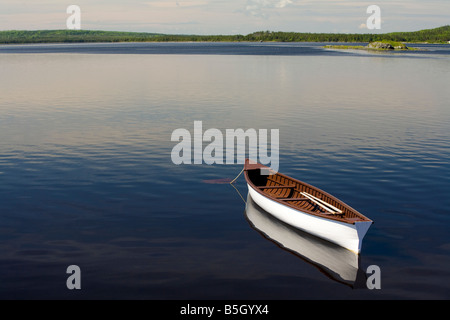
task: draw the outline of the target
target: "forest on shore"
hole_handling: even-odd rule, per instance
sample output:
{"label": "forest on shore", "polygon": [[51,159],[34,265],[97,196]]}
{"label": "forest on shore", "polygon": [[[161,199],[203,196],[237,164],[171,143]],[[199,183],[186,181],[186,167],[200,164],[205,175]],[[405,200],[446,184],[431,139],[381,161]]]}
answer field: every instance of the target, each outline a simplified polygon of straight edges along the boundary
{"label": "forest on shore", "polygon": [[185,35],[136,32],[103,31],[91,30],[38,30],[30,31],[18,30],[0,31],[0,44],[50,43],[72,43],[95,42],[182,42],[235,42],[239,41],[260,42],[262,41],[281,42],[369,42],[386,40],[390,41],[414,43],[448,43],[450,40],[450,25],[441,27],[411,32],[396,32],[380,34],[315,33],[260,31],[245,35]]}

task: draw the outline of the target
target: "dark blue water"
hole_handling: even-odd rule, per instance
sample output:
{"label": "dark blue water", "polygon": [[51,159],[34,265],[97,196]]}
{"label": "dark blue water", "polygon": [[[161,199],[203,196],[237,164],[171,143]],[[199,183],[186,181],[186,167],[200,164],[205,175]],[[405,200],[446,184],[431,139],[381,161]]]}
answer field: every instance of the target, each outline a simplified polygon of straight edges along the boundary
{"label": "dark blue water", "polygon": [[224,43],[220,42],[178,43],[119,43],[115,44],[105,43],[81,44],[46,44],[18,45],[2,46],[0,53],[23,53],[25,49],[29,53],[78,53],[101,54],[198,54],[243,55],[290,55],[329,54],[331,53],[320,49],[323,45],[317,44],[310,44],[306,46],[303,44],[292,44],[286,45],[282,43],[270,43],[266,44],[256,43]]}
{"label": "dark blue water", "polygon": [[[450,285],[450,199],[447,194],[450,188],[450,90],[450,49],[446,46],[426,45],[428,51],[388,54],[323,50],[319,44],[111,44],[0,46],[0,70],[0,299],[400,299],[449,299]],[[280,171],[330,192],[376,222],[365,237],[358,265],[358,281],[344,281],[331,265],[325,265],[308,256],[309,237],[295,233],[301,248],[279,247],[286,240],[271,237],[245,212],[247,197],[245,181],[241,175],[234,187],[213,179],[233,179],[243,167],[239,164],[217,165],[175,165],[171,160],[171,132],[180,127],[192,132],[195,120],[203,121],[203,129],[280,129]],[[381,267],[381,289],[368,290],[361,277],[372,264]],[[81,270],[81,290],[69,290],[66,286],[68,265],[78,265]],[[340,249],[327,246],[327,255],[344,258]]]}
{"label": "dark blue water", "polygon": [[[347,55],[357,53],[346,50],[341,50],[337,52],[334,50],[324,50],[323,46],[329,43],[290,43],[270,42],[266,43],[242,42],[179,42],[144,43],[134,42],[125,42],[123,43],[98,43],[54,44],[40,44],[6,45],[0,46],[0,53],[72,53],[103,54],[192,54],[221,55],[281,55],[286,56],[295,55]],[[448,55],[448,45],[444,44],[440,45],[434,44],[412,44],[408,47],[422,49],[419,51],[411,51],[407,53],[411,55],[430,54],[435,55],[441,54]],[[367,45],[367,43],[352,43],[350,45],[363,46]],[[333,45],[348,45],[348,43],[330,43]],[[390,52],[390,54],[398,55],[404,52]],[[367,52],[359,52],[362,53],[367,54]]]}

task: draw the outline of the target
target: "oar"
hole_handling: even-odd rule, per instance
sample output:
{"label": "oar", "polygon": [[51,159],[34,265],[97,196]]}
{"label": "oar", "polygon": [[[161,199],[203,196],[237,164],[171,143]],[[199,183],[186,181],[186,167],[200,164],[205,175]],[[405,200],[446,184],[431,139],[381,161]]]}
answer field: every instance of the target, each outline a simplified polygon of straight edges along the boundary
{"label": "oar", "polygon": [[342,213],[342,210],[339,209],[332,205],[327,202],[323,201],[323,200],[316,197],[311,194],[310,194],[306,192],[305,193],[311,197],[312,197],[318,201],[319,201],[328,206],[332,209],[338,211],[336,212]]}
{"label": "oar", "polygon": [[307,193],[302,193],[304,192],[300,193],[303,195],[313,202],[320,206],[324,209],[333,214],[335,214],[337,213],[326,206],[322,204],[318,201],[317,202],[314,198],[310,197]]}
{"label": "oar", "polygon": [[302,194],[306,194],[318,201],[324,204],[325,205],[326,205],[332,209],[340,213],[344,213],[341,210],[326,202],[321,199],[318,198],[308,193],[304,192],[300,193]]}

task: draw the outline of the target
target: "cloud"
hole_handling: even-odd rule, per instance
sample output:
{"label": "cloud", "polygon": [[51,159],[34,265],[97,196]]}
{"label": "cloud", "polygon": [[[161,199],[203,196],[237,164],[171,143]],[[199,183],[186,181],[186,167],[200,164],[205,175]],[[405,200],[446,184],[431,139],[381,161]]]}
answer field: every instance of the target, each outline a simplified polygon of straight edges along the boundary
{"label": "cloud", "polygon": [[245,9],[246,13],[247,13],[253,16],[258,17],[267,18],[269,14],[268,15],[267,9],[282,8],[284,8],[290,4],[294,3],[293,2],[292,0],[247,0],[247,3]]}
{"label": "cloud", "polygon": [[283,8],[287,6],[288,5],[294,3],[290,0],[280,0],[282,1],[277,1],[279,2],[275,4],[275,7],[279,8]]}
{"label": "cloud", "polygon": [[209,3],[206,1],[191,1],[187,0],[183,1],[179,0],[180,1],[149,1],[145,3],[147,5],[152,7],[161,8],[168,8],[187,7],[195,7],[207,5]]}
{"label": "cloud", "polygon": [[361,29],[367,29],[367,27],[365,23],[361,23],[363,24],[360,24],[358,28]]}

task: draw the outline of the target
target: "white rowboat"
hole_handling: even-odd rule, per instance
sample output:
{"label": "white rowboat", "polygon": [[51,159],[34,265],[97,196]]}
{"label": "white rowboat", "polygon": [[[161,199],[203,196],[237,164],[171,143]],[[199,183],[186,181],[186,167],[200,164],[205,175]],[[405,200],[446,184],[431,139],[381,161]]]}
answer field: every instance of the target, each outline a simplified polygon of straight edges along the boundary
{"label": "white rowboat", "polygon": [[261,168],[266,172],[269,168],[258,163],[252,163],[246,158],[244,170],[250,196],[260,207],[280,220],[294,227],[336,244],[359,254],[362,246],[362,241],[373,221],[369,219],[337,198],[311,185],[279,173],[268,175],[261,175]]}

